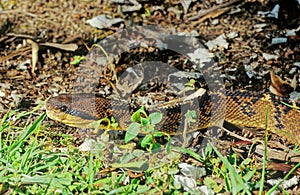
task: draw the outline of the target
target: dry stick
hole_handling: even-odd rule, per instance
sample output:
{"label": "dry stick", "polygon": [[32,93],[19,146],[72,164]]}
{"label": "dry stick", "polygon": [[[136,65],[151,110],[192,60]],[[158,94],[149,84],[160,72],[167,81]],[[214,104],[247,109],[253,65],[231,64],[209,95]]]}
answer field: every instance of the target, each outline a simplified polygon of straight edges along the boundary
{"label": "dry stick", "polygon": [[46,43],[40,43],[40,46],[52,47],[55,48],[67,51],[74,51],[78,48],[77,44],[72,43],[68,44],[54,43],[48,42],[44,42]]}
{"label": "dry stick", "polygon": [[189,21],[194,20],[196,20],[206,15],[211,13],[212,12],[217,11],[215,10],[221,9],[236,3],[241,2],[243,1],[241,0],[237,0],[230,2],[219,5],[213,7],[199,12],[199,15],[188,18]]}
{"label": "dry stick", "polygon": [[[50,42],[40,43],[39,41],[39,45],[41,46],[57,48],[63,50],[70,51],[74,51],[78,48],[77,44],[71,43],[54,43]],[[30,44],[31,44],[31,40],[30,43],[28,41],[30,39],[35,42],[38,43],[34,37],[29,35],[19,34],[11,33],[9,33],[5,35],[10,36],[21,38],[25,38],[28,39],[27,42]]]}
{"label": "dry stick", "polygon": [[34,39],[34,37],[29,35],[21,34],[12,33],[8,33],[5,35],[10,36],[17,37],[29,39]]}
{"label": "dry stick", "polygon": [[24,12],[24,10],[12,10],[8,11],[0,11],[0,14],[6,14],[17,13],[21,13],[32,17],[37,18],[38,16],[29,12]]}
{"label": "dry stick", "polygon": [[[268,159],[278,160],[286,162],[288,161],[291,162],[300,162],[300,158],[298,153],[293,151],[294,150],[284,150],[284,151],[276,149],[271,149],[273,148],[268,147],[267,154],[268,152]],[[258,145],[257,145],[255,150],[254,152],[259,155],[263,156],[265,151],[264,149],[264,145],[262,144]]]}
{"label": "dry stick", "polygon": [[187,141],[187,135],[188,121],[187,113],[185,114],[186,116],[184,122],[184,126],[183,135],[182,133],[183,139],[182,148],[186,148],[187,146],[186,147]]}
{"label": "dry stick", "polygon": [[241,140],[246,141],[252,142],[252,144],[249,150],[248,155],[249,156],[251,151],[254,144],[255,143],[257,142],[263,144],[263,142],[261,140],[257,139],[253,139],[251,140],[247,138],[240,136],[230,131],[223,127],[222,126],[222,130],[223,130],[229,134],[231,136]]}
{"label": "dry stick", "polygon": [[192,26],[195,26],[201,23],[207,19],[212,18],[216,18],[221,15],[227,12],[232,8],[230,7],[226,7],[228,8],[223,8],[214,12],[204,16],[199,19],[198,20],[191,23]]}
{"label": "dry stick", "polygon": [[29,52],[30,54],[31,49],[30,47],[26,47],[12,52],[8,55],[3,57],[0,57],[0,61],[6,61],[17,56],[24,56],[28,54]]}
{"label": "dry stick", "polygon": [[252,140],[238,135],[230,131],[223,127],[222,126],[222,130],[223,130],[229,134],[231,136],[244,141],[255,142],[264,143],[262,141],[258,140]]}
{"label": "dry stick", "polygon": [[199,12],[200,13],[196,16],[195,16],[188,18],[189,21],[196,20],[206,15],[210,14],[210,13],[222,8],[229,6],[238,2],[242,2],[242,0],[236,0],[231,2],[230,2],[219,5],[213,7]]}

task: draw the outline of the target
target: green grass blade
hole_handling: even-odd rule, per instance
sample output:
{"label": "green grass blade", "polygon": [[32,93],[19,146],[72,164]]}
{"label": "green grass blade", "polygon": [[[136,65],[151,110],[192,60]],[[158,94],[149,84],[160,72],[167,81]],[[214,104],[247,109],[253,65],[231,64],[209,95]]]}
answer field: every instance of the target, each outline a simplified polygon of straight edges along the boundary
{"label": "green grass blade", "polygon": [[262,195],[263,193],[264,184],[265,180],[266,169],[267,161],[267,150],[268,134],[268,121],[269,107],[266,107],[266,124],[265,131],[264,148],[264,152],[263,163],[261,179],[260,184],[259,195]]}
{"label": "green grass blade", "polygon": [[21,147],[25,140],[39,128],[41,123],[44,119],[46,115],[46,113],[43,113],[39,118],[24,131],[17,139],[8,149],[7,152],[11,155],[17,150]]}
{"label": "green grass blade", "polygon": [[211,143],[210,144],[218,156],[222,161],[228,170],[229,171],[229,175],[231,182],[232,190],[232,194],[238,194],[239,191],[242,190],[247,194],[251,195],[251,192],[247,189],[243,180],[238,174],[234,168],[232,167],[230,163]]}
{"label": "green grass blade", "polygon": [[292,168],[284,177],[280,182],[275,185],[270,189],[268,191],[266,194],[266,195],[270,195],[274,193],[274,192],[278,187],[280,185],[284,182],[283,181],[287,180],[290,175],[296,170],[297,170],[298,167],[300,167],[300,162]]}
{"label": "green grass blade", "polygon": [[204,162],[205,161],[200,155],[189,149],[180,147],[175,147],[171,149],[174,150],[174,151],[183,153],[188,154],[200,162]]}

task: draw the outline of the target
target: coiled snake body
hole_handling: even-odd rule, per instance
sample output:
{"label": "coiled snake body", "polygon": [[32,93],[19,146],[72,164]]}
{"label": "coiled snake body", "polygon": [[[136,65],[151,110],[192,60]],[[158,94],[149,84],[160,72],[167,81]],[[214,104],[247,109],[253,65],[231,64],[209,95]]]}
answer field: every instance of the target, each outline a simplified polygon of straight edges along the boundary
{"label": "coiled snake body", "polygon": [[[219,125],[218,121],[226,120],[231,123],[245,127],[251,127],[259,129],[265,129],[267,124],[269,130],[285,138],[292,143],[300,143],[300,110],[291,107],[300,107],[299,103],[290,102],[289,100],[266,93],[257,94],[241,91],[224,91],[222,92],[217,90],[195,95],[187,98],[183,98],[162,104],[154,105],[146,109],[150,113],[158,111],[163,113],[163,121],[156,127],[160,130],[172,134],[181,134],[184,128],[185,114],[188,110],[195,110],[197,114],[197,121],[188,125],[187,132],[191,132],[211,126]],[[135,29],[128,29],[107,38],[99,43],[103,48],[91,52],[85,66],[79,67],[77,78],[79,84],[84,83],[83,85],[77,86],[75,93],[81,92],[84,89],[93,89],[99,80],[99,76],[103,76],[102,72],[108,68],[107,64],[110,63],[110,57],[117,58],[124,52],[129,52],[130,48],[134,48],[146,46],[148,47],[152,46],[164,50],[170,50],[175,51],[189,57],[189,60],[196,64],[198,70],[203,70],[204,65],[197,62],[209,62],[211,59],[203,59],[199,60],[197,56],[204,52],[206,48],[202,47],[198,40],[193,37],[186,37],[168,34],[159,29],[150,30],[144,27],[138,27]],[[61,95],[50,99],[47,103],[46,108],[47,114],[50,118],[75,127],[93,127],[93,121],[103,118],[113,116],[117,121],[119,125],[118,129],[126,130],[131,121],[131,114],[138,108],[130,105],[127,101],[123,100],[98,97],[90,93],[85,94]],[[208,52],[203,56],[211,56]],[[218,77],[209,77],[213,80]],[[84,70],[81,75],[80,68]]]}

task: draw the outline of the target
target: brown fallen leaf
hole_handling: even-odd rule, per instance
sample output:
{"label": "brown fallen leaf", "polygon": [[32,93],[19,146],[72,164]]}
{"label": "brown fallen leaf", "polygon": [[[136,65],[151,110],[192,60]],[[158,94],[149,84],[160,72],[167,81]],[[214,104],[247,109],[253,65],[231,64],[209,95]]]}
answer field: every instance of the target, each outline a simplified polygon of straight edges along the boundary
{"label": "brown fallen leaf", "polygon": [[[293,166],[288,164],[282,163],[271,162],[268,164],[268,168],[271,169],[279,171],[288,172],[293,168]],[[295,174],[299,175],[300,170],[299,168],[292,173]]]}
{"label": "brown fallen leaf", "polygon": [[271,80],[271,84],[269,88],[270,92],[278,96],[287,97],[288,97],[291,92],[295,90],[296,84],[295,86],[295,81],[296,77],[295,76],[292,82],[293,83],[287,83],[289,82],[282,80],[279,76],[275,75],[271,70],[270,74]]}

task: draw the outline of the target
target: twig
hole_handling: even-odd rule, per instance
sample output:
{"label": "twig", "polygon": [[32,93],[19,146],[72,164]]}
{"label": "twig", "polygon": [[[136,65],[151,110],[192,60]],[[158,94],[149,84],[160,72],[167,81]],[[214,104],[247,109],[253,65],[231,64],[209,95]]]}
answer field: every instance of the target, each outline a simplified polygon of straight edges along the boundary
{"label": "twig", "polygon": [[230,131],[223,127],[222,130],[223,130],[229,134],[231,136],[244,141],[248,141],[251,142],[256,141],[260,143],[264,143],[262,141],[258,140],[251,140],[247,138],[240,136]]}
{"label": "twig", "polygon": [[215,10],[221,9],[236,3],[241,2],[243,1],[241,0],[233,0],[235,1],[225,3],[220,5],[218,5],[208,9],[200,11],[198,14],[198,15],[188,18],[189,21],[196,20],[206,15],[211,13],[212,12],[217,11]]}
{"label": "twig", "polygon": [[12,10],[8,11],[0,11],[0,14],[7,14],[16,13],[20,13],[33,17],[37,18],[38,16],[29,12],[28,12],[21,10]]}

